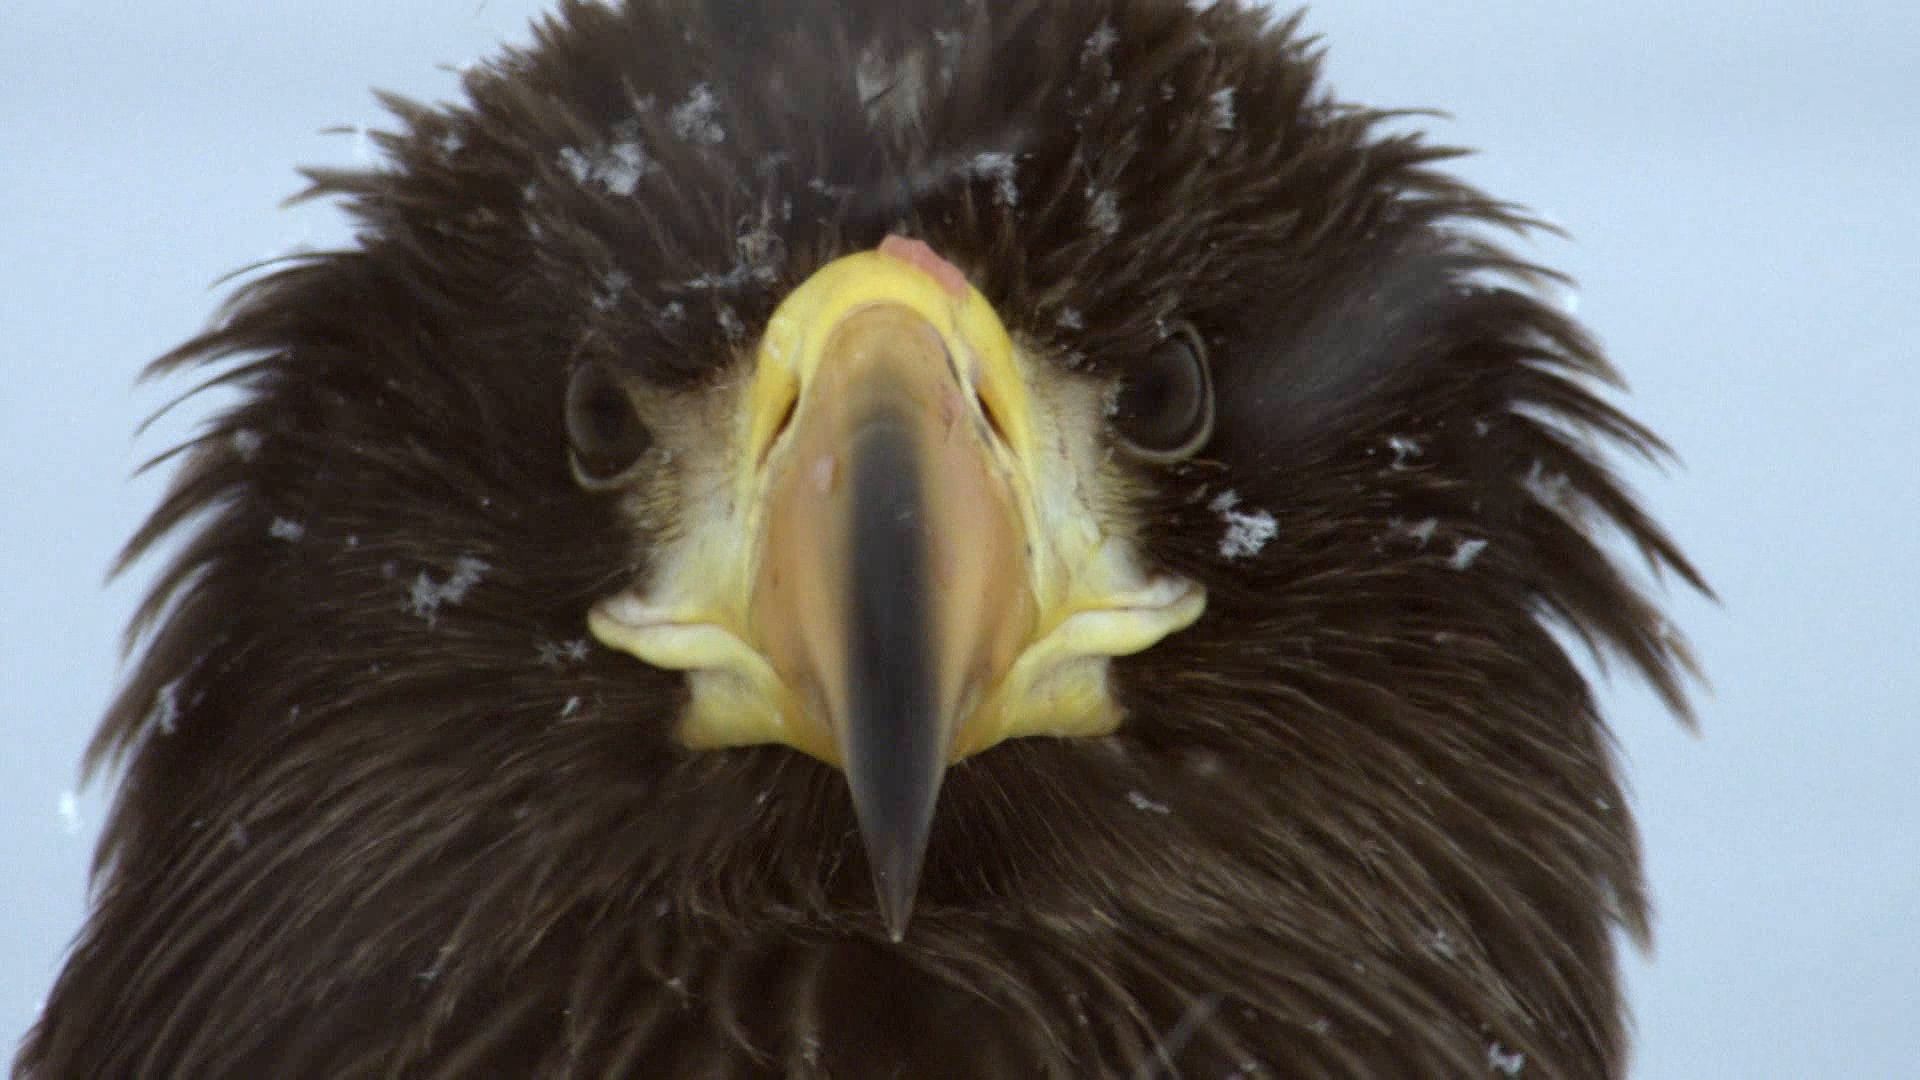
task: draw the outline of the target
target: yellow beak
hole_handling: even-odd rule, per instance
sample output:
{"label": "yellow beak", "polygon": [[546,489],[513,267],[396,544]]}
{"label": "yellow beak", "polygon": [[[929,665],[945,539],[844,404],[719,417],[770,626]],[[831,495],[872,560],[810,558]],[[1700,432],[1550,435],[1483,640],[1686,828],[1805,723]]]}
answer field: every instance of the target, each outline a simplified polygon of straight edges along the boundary
{"label": "yellow beak", "polygon": [[878,251],[847,256],[819,270],[784,301],[765,330],[732,443],[733,473],[644,585],[602,601],[588,620],[598,639],[658,666],[688,671],[693,695],[679,734],[691,748],[783,742],[846,771],[885,918],[896,938],[904,931],[947,765],[1013,736],[1107,734],[1121,719],[1106,685],[1108,660],[1149,646],[1200,616],[1205,594],[1190,582],[1146,572],[1128,540],[1111,535],[1087,497],[1097,407],[1073,408],[1074,392],[1045,393],[985,299],[924,245],[894,238]]}

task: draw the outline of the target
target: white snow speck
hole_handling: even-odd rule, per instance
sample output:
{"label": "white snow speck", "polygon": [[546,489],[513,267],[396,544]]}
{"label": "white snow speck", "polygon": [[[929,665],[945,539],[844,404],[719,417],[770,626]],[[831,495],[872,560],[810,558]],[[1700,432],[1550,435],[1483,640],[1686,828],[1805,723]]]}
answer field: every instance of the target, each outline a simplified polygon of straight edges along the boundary
{"label": "white snow speck", "polygon": [[995,181],[995,199],[1001,205],[1010,208],[1018,204],[1019,193],[1015,178],[1017,166],[1013,153],[993,151],[978,154],[969,162],[966,172],[973,177],[989,179]]}
{"label": "white snow speck", "polygon": [[609,146],[599,166],[602,183],[613,193],[624,196],[633,194],[640,178],[652,170],[652,163],[646,158],[637,141],[629,140],[615,143]]}
{"label": "white snow speck", "polygon": [[1454,960],[1458,958],[1459,952],[1458,946],[1445,929],[1436,929],[1427,941],[1427,947],[1435,954],[1445,960]]}
{"label": "white snow speck", "polygon": [[837,201],[847,198],[854,194],[855,189],[849,185],[837,184],[820,177],[816,177],[808,181],[807,186],[809,190],[827,199]]}
{"label": "white snow speck", "polygon": [[1083,315],[1078,309],[1071,307],[1062,307],[1058,314],[1056,321],[1063,328],[1070,330],[1080,330],[1085,328],[1086,323]]}
{"label": "white snow speck", "polygon": [[1388,438],[1387,445],[1395,456],[1390,466],[1395,469],[1405,469],[1411,467],[1409,463],[1423,454],[1422,445],[1418,440],[1408,436],[1395,435]]}
{"label": "white snow speck", "polygon": [[1487,1058],[1489,1069],[1509,1077],[1518,1076],[1524,1071],[1527,1059],[1524,1052],[1509,1051],[1497,1041],[1488,1045]]}
{"label": "white snow speck", "polygon": [[1116,235],[1122,226],[1116,194],[1109,190],[1100,190],[1090,187],[1086,190],[1088,199],[1087,223],[1090,228],[1101,235],[1110,238]]}
{"label": "white snow speck", "polygon": [[716,307],[716,319],[725,336],[731,341],[737,342],[744,341],[747,335],[745,324],[729,305],[719,303]]}
{"label": "white snow speck", "polygon": [[1170,807],[1163,803],[1154,800],[1138,790],[1130,790],[1127,794],[1127,800],[1132,807],[1137,810],[1164,815],[1172,813]]}
{"label": "white snow speck", "polygon": [[58,812],[64,832],[70,836],[80,835],[84,824],[80,815],[78,794],[71,790],[61,792],[58,801]]}
{"label": "white snow speck", "polygon": [[1240,559],[1256,555],[1277,535],[1277,522],[1266,510],[1245,511],[1237,509],[1240,501],[1237,492],[1227,490],[1214,497],[1209,504],[1209,509],[1219,515],[1226,526],[1218,549],[1221,556],[1230,559]]}
{"label": "white snow speck", "polygon": [[630,275],[619,269],[612,269],[604,275],[591,301],[596,311],[603,312],[611,311],[619,305],[621,299],[632,283]]}
{"label": "white snow speck", "polygon": [[442,606],[460,603],[491,567],[484,560],[464,556],[457,559],[452,573],[444,582],[436,582],[426,571],[418,574],[411,585],[407,610],[433,625]]}
{"label": "white snow speck", "polygon": [[1422,550],[1430,543],[1438,528],[1438,518],[1428,517],[1410,524],[1395,519],[1389,523],[1415,541]]}
{"label": "white snow speck", "polygon": [[537,645],[538,661],[544,666],[557,668],[572,663],[582,662],[588,657],[590,646],[586,639],[574,639],[562,642],[542,641]]}
{"label": "white snow speck", "polygon": [[272,538],[290,542],[297,542],[303,539],[305,535],[305,527],[302,523],[283,517],[276,517],[269,525],[269,534]]}
{"label": "white snow speck", "polygon": [[669,114],[670,125],[677,135],[689,141],[712,146],[725,140],[725,132],[717,120],[718,102],[709,84],[701,83],[693,87],[686,101],[674,107]]}
{"label": "white snow speck", "polygon": [[659,319],[668,323],[677,323],[684,320],[686,312],[683,302],[676,300],[668,303],[659,309],[658,315]]}
{"label": "white snow speck", "polygon": [[464,141],[460,132],[453,130],[449,130],[438,137],[435,141],[435,147],[443,158],[449,158],[458,153],[463,147]]}
{"label": "white snow speck", "polygon": [[1475,538],[1461,540],[1449,560],[1449,568],[1460,572],[1469,569],[1489,545],[1489,541]]}
{"label": "white snow speck", "polygon": [[569,719],[578,713],[581,707],[581,698],[577,695],[569,697],[563,705],[559,715],[561,719]]}
{"label": "white snow speck", "polygon": [[576,148],[568,147],[561,150],[558,156],[559,165],[577,182],[585,183],[592,179],[594,172],[593,162],[586,154]]}
{"label": "white snow speck", "polygon": [[240,429],[233,432],[230,438],[230,445],[241,460],[249,462],[253,461],[265,440],[259,433],[249,429]]}
{"label": "white snow speck", "polygon": [[559,155],[560,166],[576,181],[583,184],[596,183],[615,195],[628,196],[634,192],[640,179],[654,169],[635,138],[627,138],[590,152],[575,148],[564,148]]}
{"label": "white snow speck", "polygon": [[1109,21],[1103,20],[1087,38],[1081,56],[1082,63],[1097,62],[1105,62],[1118,38],[1118,33]]}
{"label": "white snow speck", "polygon": [[1213,128],[1223,131],[1231,131],[1236,126],[1235,88],[1227,87],[1214,92],[1208,96]]}
{"label": "white snow speck", "polygon": [[180,713],[178,695],[181,679],[175,679],[164,684],[157,690],[151,707],[146,719],[146,727],[164,736],[170,736],[176,732]]}

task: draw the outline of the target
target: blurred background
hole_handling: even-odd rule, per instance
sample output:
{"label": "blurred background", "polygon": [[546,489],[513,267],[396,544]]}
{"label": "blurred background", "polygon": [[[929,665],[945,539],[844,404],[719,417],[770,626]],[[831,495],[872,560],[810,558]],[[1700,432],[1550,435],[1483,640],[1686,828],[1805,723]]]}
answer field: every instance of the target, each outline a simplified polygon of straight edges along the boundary
{"label": "blurred background", "polygon": [[[1514,0],[1323,0],[1305,22],[1327,40],[1329,81],[1349,101],[1447,110],[1431,127],[1439,140],[1482,150],[1456,171],[1566,227],[1572,239],[1535,242],[1527,253],[1578,277],[1578,308],[1632,382],[1629,409],[1676,446],[1685,468],[1670,474],[1620,464],[1720,592],[1725,606],[1673,595],[1673,620],[1692,636],[1715,690],[1699,702],[1701,735],[1686,734],[1638,684],[1609,682],[1605,693],[1639,811],[1659,913],[1657,954],[1627,960],[1638,1031],[1636,1077],[1920,1076],[1920,794],[1920,482],[1920,5],[1858,2],[1788,5],[1726,0],[1619,0],[1548,5]],[[129,475],[189,432],[217,399],[195,398],[134,438],[139,423],[188,387],[133,384],[141,365],[202,327],[225,294],[219,276],[298,247],[343,244],[346,227],[332,206],[279,207],[300,185],[294,165],[370,162],[364,129],[385,124],[370,86],[429,100],[453,95],[458,66],[526,37],[536,0],[197,0],[168,4],[9,0],[0,7],[0,529],[0,1062],[30,1022],[78,923],[105,791],[78,786],[77,761],[120,675],[118,638],[157,563],[102,585],[117,549],[158,499],[165,475]]]}

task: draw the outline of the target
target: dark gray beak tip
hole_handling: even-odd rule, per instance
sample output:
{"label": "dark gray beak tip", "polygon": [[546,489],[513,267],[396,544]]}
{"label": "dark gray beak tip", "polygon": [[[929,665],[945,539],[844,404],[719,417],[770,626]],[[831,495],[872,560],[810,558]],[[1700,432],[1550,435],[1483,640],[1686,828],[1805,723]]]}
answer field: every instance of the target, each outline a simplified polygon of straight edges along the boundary
{"label": "dark gray beak tip", "polygon": [[947,736],[938,708],[934,668],[933,621],[918,451],[909,428],[884,416],[860,430],[853,457],[856,494],[853,527],[854,566],[850,581],[849,702],[845,740],[845,766],[858,821],[871,867],[880,914],[893,941],[902,940],[912,910],[945,767]]}
{"label": "dark gray beak tip", "polygon": [[862,832],[866,843],[879,914],[891,940],[897,943],[904,938],[913,910],[931,824],[931,812],[920,821],[895,819],[871,821],[862,814]]}
{"label": "dark gray beak tip", "polygon": [[938,759],[925,763],[909,763],[877,753],[850,768],[854,804],[871,871],[879,913],[892,941],[901,941],[911,917],[929,843],[941,779]]}
{"label": "dark gray beak tip", "polygon": [[918,866],[908,875],[885,875],[876,868],[874,881],[881,917],[891,941],[896,944],[903,942],[912,913],[917,888]]}

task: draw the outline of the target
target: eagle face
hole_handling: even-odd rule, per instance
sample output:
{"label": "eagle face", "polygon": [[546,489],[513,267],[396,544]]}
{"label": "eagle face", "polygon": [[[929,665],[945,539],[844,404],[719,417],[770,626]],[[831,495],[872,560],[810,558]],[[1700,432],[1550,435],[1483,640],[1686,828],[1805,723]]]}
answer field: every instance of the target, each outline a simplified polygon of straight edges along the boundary
{"label": "eagle face", "polygon": [[1698,588],[1696,573],[1604,468],[1603,443],[1658,456],[1660,442],[1594,393],[1610,367],[1492,233],[1530,222],[1438,170],[1449,152],[1325,95],[1310,42],[1232,3],[794,3],[753,10],[692,3],[565,4],[531,46],[468,74],[465,103],[435,110],[398,100],[384,169],[312,174],[362,225],[354,248],[287,260],[159,367],[217,362],[242,401],[210,424],[128,557],[182,529],[189,537],[135,626],[147,646],[91,757],[126,766],[88,925],[20,1059],[24,1073],[512,1072],[687,1075],[1430,1075],[1506,1070],[1604,1077],[1624,1067],[1611,931],[1647,932],[1635,837],[1592,695],[1552,628],[1628,659],[1681,710],[1686,649],[1599,544],[1609,530]]}

